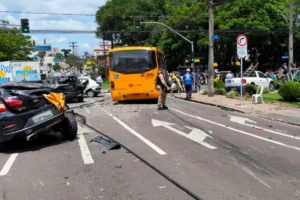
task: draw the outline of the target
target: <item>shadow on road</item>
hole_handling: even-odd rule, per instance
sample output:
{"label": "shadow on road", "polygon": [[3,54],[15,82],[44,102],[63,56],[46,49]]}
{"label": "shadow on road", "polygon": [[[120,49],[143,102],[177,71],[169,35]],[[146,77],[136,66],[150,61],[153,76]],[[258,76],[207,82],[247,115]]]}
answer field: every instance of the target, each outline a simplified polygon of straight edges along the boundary
{"label": "shadow on road", "polygon": [[62,136],[58,133],[50,132],[52,133],[43,134],[41,135],[37,138],[31,141],[27,142],[25,138],[15,138],[9,141],[4,143],[4,149],[2,153],[6,154],[19,153],[27,152],[32,151],[37,151],[42,149],[45,148],[62,144],[67,142],[68,141],[63,140]]}
{"label": "shadow on road", "polygon": [[125,105],[140,104],[157,104],[157,100],[136,100],[132,101],[122,101],[114,102],[113,105]]}

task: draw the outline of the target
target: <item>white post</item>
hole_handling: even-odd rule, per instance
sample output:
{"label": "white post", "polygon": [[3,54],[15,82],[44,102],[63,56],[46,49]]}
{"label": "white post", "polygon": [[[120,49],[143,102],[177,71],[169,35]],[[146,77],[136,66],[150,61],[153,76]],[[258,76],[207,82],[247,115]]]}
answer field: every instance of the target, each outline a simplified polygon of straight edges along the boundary
{"label": "white post", "polygon": [[240,103],[242,107],[242,103],[243,93],[242,95],[243,89],[243,85],[242,81],[243,77],[243,58],[241,58],[241,64],[240,62],[241,66],[240,64],[241,67],[240,72],[241,70],[240,74],[241,78],[240,93]]}

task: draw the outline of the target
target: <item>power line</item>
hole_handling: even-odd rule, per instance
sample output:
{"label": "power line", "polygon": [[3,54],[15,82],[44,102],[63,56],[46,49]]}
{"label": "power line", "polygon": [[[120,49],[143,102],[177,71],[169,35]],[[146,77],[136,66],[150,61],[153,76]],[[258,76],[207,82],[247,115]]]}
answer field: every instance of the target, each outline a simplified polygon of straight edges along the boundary
{"label": "power line", "polygon": [[[44,15],[58,15],[77,16],[96,16],[95,14],[91,14],[73,13],[62,13],[42,12],[35,12],[27,11],[29,12],[17,11],[9,11],[5,10],[7,11],[0,11],[0,13],[5,13],[24,14]],[[146,13],[141,13],[134,15],[104,15],[107,17],[116,17],[125,18],[127,17],[132,18],[136,16],[138,16],[144,18],[150,17],[167,18],[189,17],[191,16],[186,15],[175,15],[177,16],[171,15],[161,15],[148,13],[144,12]],[[272,16],[276,16],[280,15],[278,13],[274,11],[274,13],[270,14],[236,14],[234,13],[222,14],[222,16],[218,16],[216,12],[216,17],[229,17],[233,18],[240,17],[257,17]],[[201,13],[196,17],[207,17],[209,16],[208,13]]]}
{"label": "power line", "polygon": [[40,12],[31,12],[15,11],[0,11],[0,13],[8,13],[23,14],[28,14],[43,15],[64,15],[79,16],[95,16],[95,14],[87,14],[71,13],[56,13]]}

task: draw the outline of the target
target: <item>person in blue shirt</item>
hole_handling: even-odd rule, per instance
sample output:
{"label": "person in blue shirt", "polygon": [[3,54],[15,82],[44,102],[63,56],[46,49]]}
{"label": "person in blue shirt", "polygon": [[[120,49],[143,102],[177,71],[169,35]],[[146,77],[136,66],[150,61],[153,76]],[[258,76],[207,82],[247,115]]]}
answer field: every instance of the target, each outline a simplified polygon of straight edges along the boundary
{"label": "person in blue shirt", "polygon": [[192,93],[193,76],[190,72],[190,69],[187,69],[186,71],[186,75],[185,73],[183,77],[186,93],[186,98],[187,100],[191,99]]}

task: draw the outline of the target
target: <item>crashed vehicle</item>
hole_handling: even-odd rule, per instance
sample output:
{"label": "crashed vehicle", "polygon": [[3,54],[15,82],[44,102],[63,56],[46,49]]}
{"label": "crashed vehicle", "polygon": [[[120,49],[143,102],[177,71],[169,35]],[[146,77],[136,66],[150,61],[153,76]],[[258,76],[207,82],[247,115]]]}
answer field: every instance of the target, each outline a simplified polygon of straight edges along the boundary
{"label": "crashed vehicle", "polygon": [[[50,89],[45,87],[40,83],[14,82],[9,82],[7,83],[0,84],[0,150],[2,150],[4,143],[16,137],[22,137],[29,141],[33,140],[40,134],[48,132],[52,130],[59,131],[64,139],[71,140],[75,139],[77,135],[77,123],[74,114],[71,112],[66,112],[66,107],[63,93],[50,93]],[[61,97],[57,101],[55,97]]]}

